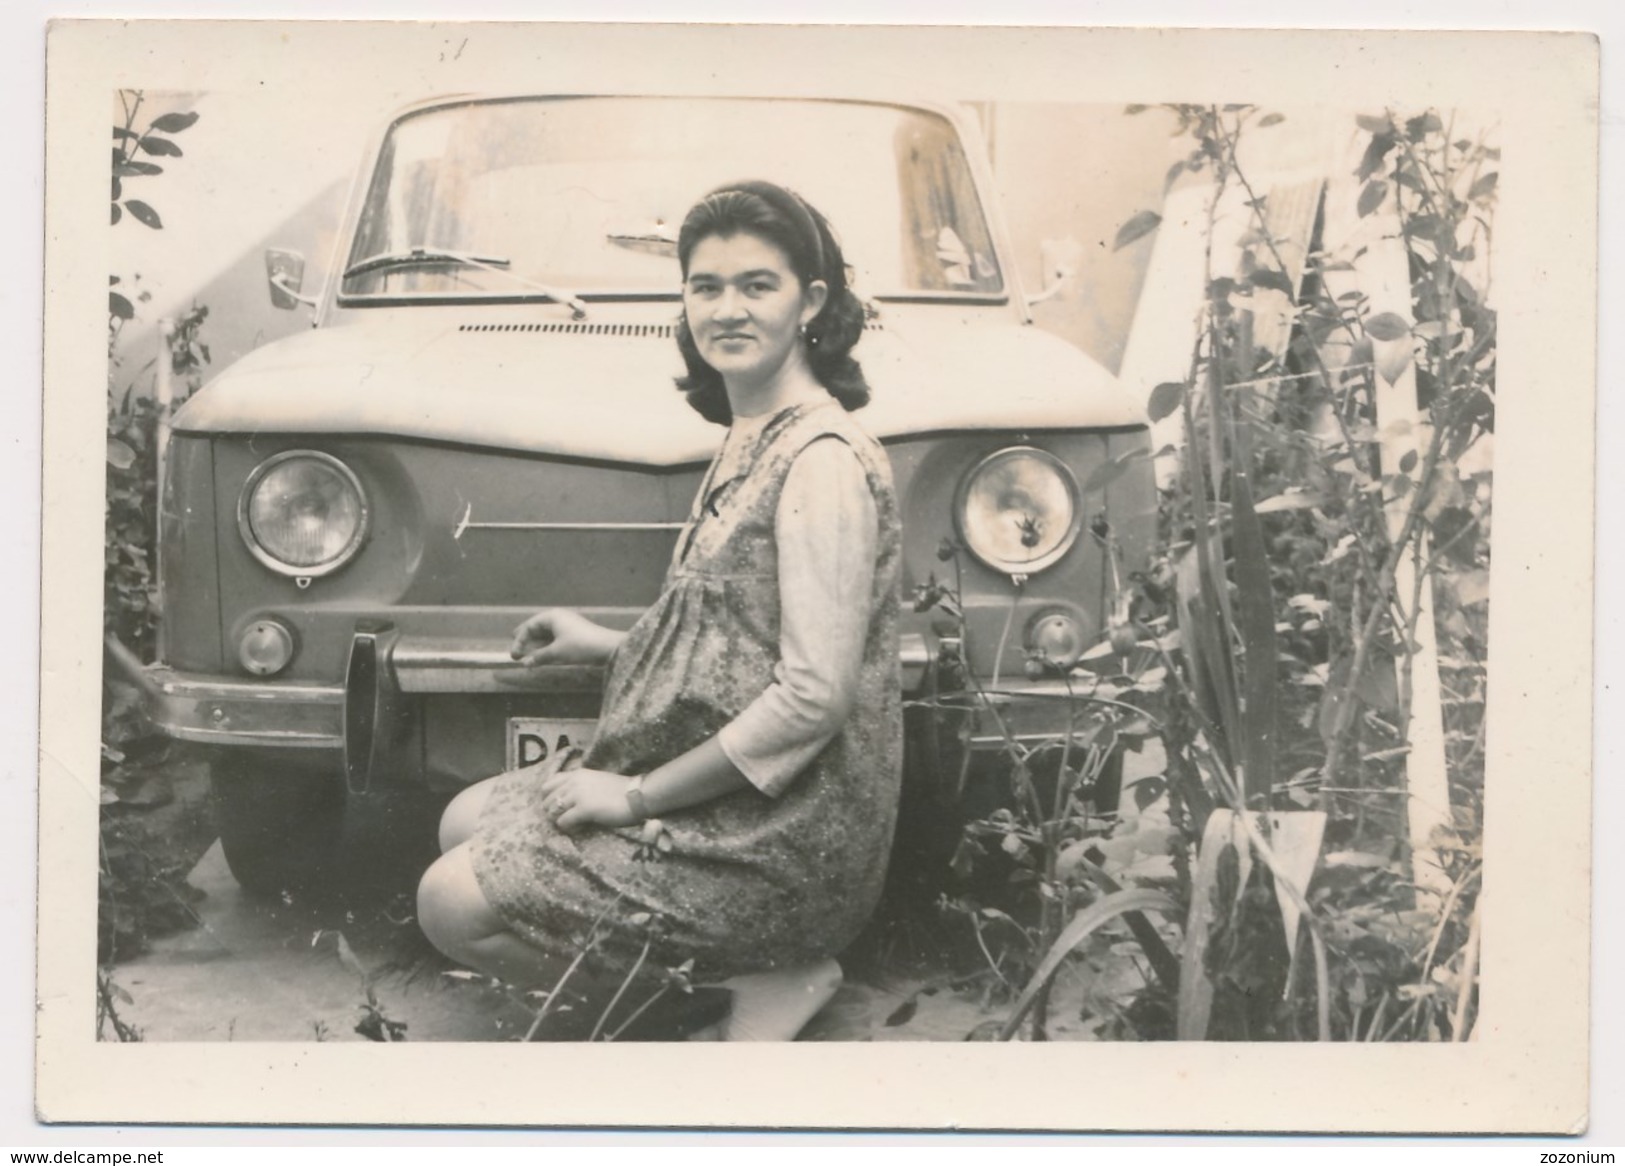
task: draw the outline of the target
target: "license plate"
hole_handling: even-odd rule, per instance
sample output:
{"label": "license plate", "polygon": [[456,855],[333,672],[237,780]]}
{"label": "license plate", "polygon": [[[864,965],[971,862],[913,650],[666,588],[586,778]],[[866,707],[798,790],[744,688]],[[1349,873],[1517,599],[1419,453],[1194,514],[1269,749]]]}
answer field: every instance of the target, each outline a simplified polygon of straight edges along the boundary
{"label": "license plate", "polygon": [[506,747],[506,767],[511,770],[534,765],[545,760],[556,751],[575,746],[587,746],[591,742],[596,726],[596,719],[581,719],[512,717],[507,720]]}

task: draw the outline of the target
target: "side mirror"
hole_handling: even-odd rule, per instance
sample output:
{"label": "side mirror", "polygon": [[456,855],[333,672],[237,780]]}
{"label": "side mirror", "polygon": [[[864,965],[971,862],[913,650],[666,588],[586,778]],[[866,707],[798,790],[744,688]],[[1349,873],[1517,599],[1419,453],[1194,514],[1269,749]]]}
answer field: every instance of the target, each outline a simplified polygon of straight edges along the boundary
{"label": "side mirror", "polygon": [[1053,299],[1067,299],[1075,286],[1083,251],[1082,244],[1075,239],[1069,237],[1062,239],[1046,239],[1041,241],[1044,291],[1026,298],[1029,306]]}
{"label": "side mirror", "polygon": [[305,266],[304,256],[296,251],[271,248],[265,252],[266,273],[272,303],[277,309],[292,310],[301,304],[315,308],[317,300],[300,294]]}

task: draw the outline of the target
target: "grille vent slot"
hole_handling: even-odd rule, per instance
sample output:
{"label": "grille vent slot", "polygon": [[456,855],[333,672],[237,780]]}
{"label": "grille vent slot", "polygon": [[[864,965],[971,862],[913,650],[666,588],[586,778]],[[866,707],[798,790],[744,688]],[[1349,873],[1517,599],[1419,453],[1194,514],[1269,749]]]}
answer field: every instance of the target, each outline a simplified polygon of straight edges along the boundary
{"label": "grille vent slot", "polygon": [[675,336],[675,326],[668,324],[621,324],[566,322],[543,323],[465,324],[459,326],[459,332],[486,333],[531,333],[593,335],[627,337],[648,337],[669,339]]}
{"label": "grille vent slot", "polygon": [[[513,333],[590,335],[670,339],[675,337],[675,326],[670,324],[618,324],[571,322],[552,322],[546,323],[462,324],[458,330],[465,333]],[[872,319],[865,322],[865,330],[875,331],[884,330],[884,323]]]}

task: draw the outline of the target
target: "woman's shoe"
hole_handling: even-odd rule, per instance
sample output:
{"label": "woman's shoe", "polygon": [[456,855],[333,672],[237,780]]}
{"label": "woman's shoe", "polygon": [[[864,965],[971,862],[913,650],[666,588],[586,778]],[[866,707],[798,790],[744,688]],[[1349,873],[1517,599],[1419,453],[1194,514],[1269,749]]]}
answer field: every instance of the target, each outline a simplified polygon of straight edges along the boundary
{"label": "woman's shoe", "polygon": [[[728,1016],[721,1022],[719,1039],[727,1041],[792,1041],[801,1030],[834,996],[843,982],[843,974],[839,964],[832,958],[815,963],[737,976],[718,984],[732,991],[732,1006]],[[696,1033],[698,1040],[707,1038]]]}

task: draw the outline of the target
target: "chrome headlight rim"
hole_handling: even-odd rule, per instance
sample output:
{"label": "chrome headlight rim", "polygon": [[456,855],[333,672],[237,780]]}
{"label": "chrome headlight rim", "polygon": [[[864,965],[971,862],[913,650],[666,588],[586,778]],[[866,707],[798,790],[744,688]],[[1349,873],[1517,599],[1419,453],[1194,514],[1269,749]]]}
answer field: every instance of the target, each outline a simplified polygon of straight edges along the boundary
{"label": "chrome headlight rim", "polygon": [[[1082,491],[1070,467],[1054,453],[1033,445],[1004,446],[983,457],[962,477],[956,493],[954,519],[960,540],[977,560],[988,568],[1007,575],[1033,575],[1049,569],[1064,559],[1076,543],[1083,526]],[[1043,463],[1053,472],[1066,491],[1070,502],[1071,518],[1064,533],[1056,545],[1043,555],[1033,559],[1020,561],[1004,560],[978,546],[971,533],[967,504],[971,491],[985,472],[994,465],[1016,457],[1028,457]]]}
{"label": "chrome headlight rim", "polygon": [[[251,555],[263,566],[277,574],[293,579],[313,579],[330,575],[348,564],[358,554],[370,531],[371,509],[368,498],[359,478],[350,467],[337,457],[321,451],[308,449],[290,449],[272,455],[257,465],[246,480],[238,499],[237,518],[240,535]],[[277,557],[261,544],[253,528],[250,511],[255,492],[266,476],[281,465],[294,460],[307,460],[317,462],[338,473],[355,494],[359,512],[355,530],[337,554],[322,563],[306,566],[291,564]]]}

